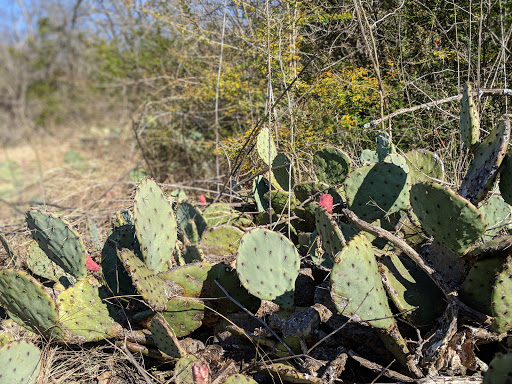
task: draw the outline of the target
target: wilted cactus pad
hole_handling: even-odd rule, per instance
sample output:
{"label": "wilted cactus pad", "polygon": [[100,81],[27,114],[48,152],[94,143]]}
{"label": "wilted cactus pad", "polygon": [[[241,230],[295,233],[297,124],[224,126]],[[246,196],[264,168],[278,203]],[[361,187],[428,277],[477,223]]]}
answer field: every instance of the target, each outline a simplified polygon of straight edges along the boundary
{"label": "wilted cactus pad", "polygon": [[347,316],[353,316],[369,323],[376,328],[389,329],[395,325],[378,269],[371,243],[363,233],[353,237],[336,257],[331,276],[331,295],[338,311]]}
{"label": "wilted cactus pad", "polygon": [[486,224],[482,214],[474,205],[451,190],[438,184],[422,183],[418,183],[413,186],[411,190],[411,204],[413,209],[424,229],[437,240],[455,253],[463,254],[482,236],[486,229]]}
{"label": "wilted cactus pad", "polygon": [[242,285],[252,294],[260,299],[269,300],[273,300],[285,293],[293,290],[300,266],[300,259],[297,251],[292,242],[279,233],[264,229],[258,228],[246,233],[242,238],[238,249],[237,264],[237,271]]}

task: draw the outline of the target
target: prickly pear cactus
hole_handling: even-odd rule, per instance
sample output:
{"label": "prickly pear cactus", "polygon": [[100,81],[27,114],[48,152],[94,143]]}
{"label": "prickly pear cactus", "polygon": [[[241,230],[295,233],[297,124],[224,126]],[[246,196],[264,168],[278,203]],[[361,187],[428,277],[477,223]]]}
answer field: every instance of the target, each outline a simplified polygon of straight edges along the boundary
{"label": "prickly pear cactus", "polygon": [[194,364],[199,359],[193,355],[189,355],[184,357],[180,358],[176,364],[174,372],[175,384],[194,384],[193,372],[192,372]]}
{"label": "prickly pear cactus", "polygon": [[33,274],[37,275],[55,282],[58,282],[61,277],[66,276],[68,279],[68,281],[72,281],[73,277],[65,272],[61,267],[50,259],[38,245],[34,240],[29,247],[27,251],[26,258],[27,267],[31,270]]}
{"label": "prickly pear cactus", "polygon": [[225,224],[233,225],[239,227],[244,227],[248,226],[252,224],[251,220],[249,219],[239,212],[231,208],[230,204],[224,203],[214,203],[209,206],[203,211],[203,215],[206,221],[208,226],[217,226]]}
{"label": "prickly pear cactus", "polygon": [[58,323],[58,314],[56,306],[54,302],[50,296],[39,282],[25,272],[7,269],[0,271],[0,304],[14,321],[35,333],[40,334],[46,337],[59,337],[61,333]]}
{"label": "prickly pear cactus", "polygon": [[261,175],[253,179],[253,189],[252,189],[254,200],[257,206],[258,212],[262,212],[268,209],[268,201],[264,197],[265,193],[269,192],[269,184],[267,180]]}
{"label": "prickly pear cactus", "polygon": [[411,189],[411,203],[413,210],[424,229],[437,240],[455,253],[462,254],[466,252],[484,233],[486,229],[486,223],[481,212],[471,203],[453,191],[438,184],[424,183],[417,183]]}
{"label": "prickly pear cactus", "polygon": [[202,320],[204,317],[204,305],[199,300],[191,299],[185,299],[173,298],[167,302],[165,311],[161,313],[161,314],[171,329],[173,330],[177,337],[182,337],[191,333],[202,325]]}
{"label": "prickly pear cactus", "polygon": [[351,172],[345,181],[345,192],[348,205],[358,216],[365,220],[370,222],[403,209],[407,209],[409,202],[410,178],[405,170],[401,167],[391,163],[375,163],[377,164],[362,167]]}
{"label": "prickly pear cactus", "polygon": [[363,149],[360,156],[360,161],[363,166],[369,165],[375,163],[379,162],[379,157],[376,151],[371,150],[367,149]]}
{"label": "prickly pear cactus", "polygon": [[331,295],[334,303],[339,312],[349,317],[354,317],[368,322],[376,328],[389,329],[396,325],[388,304],[386,295],[375,259],[371,243],[366,236],[360,234],[352,238],[342,250],[337,254],[331,275]]}
{"label": "prickly pear cactus", "polygon": [[344,238],[341,230],[332,217],[325,209],[318,207],[316,210],[316,229],[321,238],[323,248],[332,261],[338,253],[343,247],[342,239]]}
{"label": "prickly pear cactus", "polygon": [[507,354],[498,354],[491,362],[487,371],[484,375],[483,384],[510,384],[512,381],[512,352]]}
{"label": "prickly pear cactus", "polygon": [[171,357],[180,358],[186,354],[179,342],[173,330],[169,328],[165,321],[160,318],[156,317],[152,320],[150,329],[153,337],[153,339],[159,349],[166,354]]}
{"label": "prickly pear cactus", "polygon": [[325,193],[329,190],[329,185],[325,183],[303,182],[294,186],[294,194],[297,200],[301,203],[308,199],[315,199],[319,196]]}
{"label": "prickly pear cactus", "polygon": [[292,163],[288,157],[282,153],[278,153],[273,160],[272,165],[272,169],[271,182],[274,187],[286,191],[293,190],[295,183],[295,171]]}
{"label": "prickly pear cactus", "polygon": [[324,182],[330,185],[338,185],[342,183],[349,172],[351,168],[351,161],[348,155],[342,151],[334,147],[326,147],[316,152],[313,157],[314,171],[319,181]]}
{"label": "prickly pear cactus", "polygon": [[132,280],[134,286],[149,306],[156,311],[162,311],[166,309],[167,299],[167,286],[164,281],[154,274],[152,270],[129,249],[123,249],[122,251],[118,251],[118,256]]}
{"label": "prickly pear cactus", "polygon": [[396,150],[394,145],[391,141],[390,135],[386,132],[382,131],[377,136],[377,151],[378,159],[379,161],[383,161],[385,157],[389,155],[389,154],[396,153]]}
{"label": "prickly pear cactus", "polygon": [[277,152],[275,144],[271,136],[268,128],[263,127],[257,137],[257,150],[260,157],[267,166],[271,164],[276,156],[277,156]]}
{"label": "prickly pear cactus", "polygon": [[499,189],[502,197],[508,204],[512,204],[512,156],[507,155],[502,164],[500,168],[500,174]]}
{"label": "prickly pear cactus", "polygon": [[475,204],[484,199],[487,193],[491,189],[497,174],[497,172],[505,156],[510,138],[511,131],[510,120],[506,119],[493,129],[490,133],[475,149],[475,156],[459,189],[460,195]]}
{"label": "prickly pear cactus", "polygon": [[224,382],[224,384],[257,384],[257,382],[251,378],[241,374],[236,374],[229,376]]}
{"label": "prickly pear cactus", "polygon": [[[176,213],[177,220],[178,226],[192,243],[196,244],[199,239],[202,235],[207,226],[207,224],[204,218],[198,208],[187,202],[183,202],[178,205]],[[192,221],[193,223],[192,225],[188,224]],[[197,239],[197,241],[192,241],[193,239]]]}
{"label": "prickly pear cactus", "polygon": [[211,227],[204,232],[200,243],[200,247],[207,256],[208,260],[216,261],[231,262],[236,256],[236,252],[238,248],[240,240],[244,233],[244,232],[233,226],[224,225],[216,227]]}
{"label": "prickly pear cactus", "polygon": [[41,355],[41,351],[31,342],[24,340],[15,340],[0,348],[0,365],[2,368],[0,372],[0,383],[19,384],[36,384],[42,366]]}
{"label": "prickly pear cactus", "polygon": [[77,232],[73,230],[70,224],[51,213],[44,212],[37,210],[32,210],[27,212],[26,217],[27,224],[39,246],[51,260],[63,268],[64,271],[72,275],[78,280],[86,278],[87,274],[86,263],[86,252],[84,244]]}
{"label": "prickly pear cactus", "polygon": [[237,265],[237,271],[242,285],[253,295],[261,299],[269,300],[273,300],[289,291],[293,291],[300,266],[300,259],[297,250],[292,242],[279,233],[264,229],[258,228],[245,233],[241,240],[238,248]]}
{"label": "prickly pear cactus", "polygon": [[472,88],[469,82],[464,85],[460,108],[460,127],[462,140],[467,147],[471,148],[478,143],[480,134],[480,121],[477,107],[474,102],[472,92],[471,94]]}
{"label": "prickly pear cactus", "polygon": [[411,178],[411,183],[414,184],[419,182],[443,180],[444,176],[444,165],[440,157],[436,153],[421,149],[417,149],[406,153],[404,156],[409,167],[409,171]]}
{"label": "prickly pear cactus", "polygon": [[490,327],[496,332],[509,332],[512,328],[512,256],[508,256],[506,260],[496,276],[491,296],[491,312],[494,317],[493,323]]}
{"label": "prickly pear cactus", "polygon": [[136,234],[140,244],[144,260],[148,267],[156,273],[163,271],[174,265],[174,261],[172,257],[177,238],[177,225],[172,206],[169,202],[156,182],[150,179],[146,179],[140,184],[135,197],[134,204],[134,218],[136,230]]}
{"label": "prickly pear cactus", "polygon": [[502,197],[498,195],[493,195],[482,204],[479,208],[483,215],[487,223],[487,230],[486,228],[484,239],[495,238],[500,232],[512,230],[512,207],[504,201]]}

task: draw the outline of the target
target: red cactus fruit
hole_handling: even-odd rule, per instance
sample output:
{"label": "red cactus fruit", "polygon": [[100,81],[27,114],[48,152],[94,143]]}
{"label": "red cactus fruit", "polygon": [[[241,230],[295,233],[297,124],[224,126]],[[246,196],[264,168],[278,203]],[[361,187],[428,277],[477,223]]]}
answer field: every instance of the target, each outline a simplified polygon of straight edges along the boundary
{"label": "red cactus fruit", "polygon": [[202,204],[206,204],[206,198],[205,196],[201,194],[201,195],[198,196],[198,202]]}
{"label": "red cactus fruit", "polygon": [[333,197],[329,194],[324,194],[320,196],[320,200],[319,202],[320,206],[327,210],[330,213],[332,213],[333,205]]}
{"label": "red cactus fruit", "polygon": [[86,266],[87,270],[92,271],[98,271],[100,270],[100,266],[91,258],[89,254],[86,254]]}
{"label": "red cactus fruit", "polygon": [[204,362],[196,361],[192,367],[193,379],[193,383],[196,384],[208,384],[209,372],[207,364],[203,363]]}

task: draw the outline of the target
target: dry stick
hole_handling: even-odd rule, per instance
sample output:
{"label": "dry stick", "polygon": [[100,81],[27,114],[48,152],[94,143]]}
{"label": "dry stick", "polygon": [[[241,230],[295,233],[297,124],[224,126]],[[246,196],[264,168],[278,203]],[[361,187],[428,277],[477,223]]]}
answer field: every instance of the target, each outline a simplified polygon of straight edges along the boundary
{"label": "dry stick", "polygon": [[418,253],[404,241],[381,227],[375,226],[366,222],[358,217],[355,213],[348,209],[343,209],[342,212],[347,218],[361,230],[368,232],[376,236],[383,238],[391,243],[401,250],[419,266],[432,280],[445,296],[449,303],[462,309],[483,324],[490,324],[490,320],[489,316],[483,314],[469,307],[460,301],[456,293],[447,288],[442,278],[436,270],[426,264]]}
{"label": "dry stick", "polygon": [[[278,341],[284,345],[287,350],[291,355],[295,355],[293,351],[290,348],[275,332],[267,323],[255,315],[241,304],[235,299],[229,295],[229,294],[221,284],[215,279],[216,280],[214,280],[217,285],[229,299],[239,307],[245,312],[252,317],[262,324],[264,327],[268,329],[271,333]],[[300,359],[297,360],[302,364],[304,364],[304,362]]]}
{"label": "dry stick", "polygon": [[[366,368],[378,373],[380,374],[377,378],[383,375],[392,379],[404,382],[413,382],[416,380],[404,375],[399,373],[388,368],[391,364],[386,367],[376,363],[368,360],[360,356],[355,352],[351,350],[347,350],[347,354]],[[392,363],[395,361],[393,359]]]}
{"label": "dry stick", "polygon": [[151,378],[147,373],[139,364],[129,350],[126,345],[126,343],[124,343],[122,347],[122,350],[128,359],[141,375],[143,377],[147,384],[153,384],[153,382]]}
{"label": "dry stick", "polygon": [[[395,117],[406,113],[413,112],[417,110],[422,109],[433,107],[446,103],[460,100],[462,98],[462,94],[457,95],[449,97],[443,99],[437,100],[411,107],[407,108],[400,109],[394,112],[379,119],[374,120],[364,125],[365,129],[373,127],[385,121],[390,120]],[[502,95],[507,96],[512,96],[512,89],[502,88],[497,89],[487,89],[473,90],[473,94],[478,94],[479,97],[488,96]]]}

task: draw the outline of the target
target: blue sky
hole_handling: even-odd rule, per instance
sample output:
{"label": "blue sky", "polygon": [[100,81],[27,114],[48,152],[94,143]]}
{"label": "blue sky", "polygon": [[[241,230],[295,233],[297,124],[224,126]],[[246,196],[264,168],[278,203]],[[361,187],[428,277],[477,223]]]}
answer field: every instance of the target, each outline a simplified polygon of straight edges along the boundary
{"label": "blue sky", "polygon": [[23,20],[20,8],[16,0],[0,0],[0,28],[3,30],[7,28],[22,27]]}

